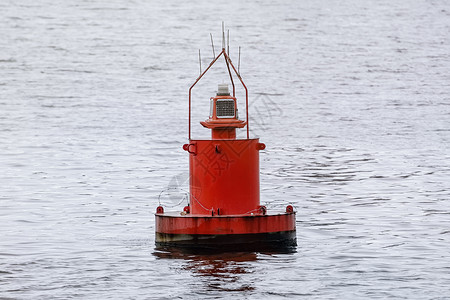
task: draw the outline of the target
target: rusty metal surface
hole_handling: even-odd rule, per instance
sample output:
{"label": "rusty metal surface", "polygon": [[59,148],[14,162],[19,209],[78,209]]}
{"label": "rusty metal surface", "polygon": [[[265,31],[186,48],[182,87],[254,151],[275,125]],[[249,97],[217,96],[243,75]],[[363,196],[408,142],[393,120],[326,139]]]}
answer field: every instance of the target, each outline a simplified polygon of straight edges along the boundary
{"label": "rusty metal surface", "polygon": [[156,214],[156,233],[179,234],[205,234],[209,235],[213,234],[247,234],[289,231],[295,230],[295,213],[284,213],[286,214],[268,215],[240,216],[221,216],[217,217],[207,216],[199,216],[185,215],[173,216],[161,214]]}

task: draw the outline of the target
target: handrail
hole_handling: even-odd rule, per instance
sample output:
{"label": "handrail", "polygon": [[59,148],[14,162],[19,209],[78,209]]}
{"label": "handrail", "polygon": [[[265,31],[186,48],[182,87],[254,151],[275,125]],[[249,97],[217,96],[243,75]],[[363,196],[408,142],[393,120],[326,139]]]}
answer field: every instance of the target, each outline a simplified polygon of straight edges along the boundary
{"label": "handrail", "polygon": [[246,92],[246,113],[247,139],[249,139],[249,131],[248,108],[248,90],[241,77],[232,63],[230,58],[227,54],[224,47],[222,50],[215,58],[205,70],[205,71],[201,73],[194,83],[193,83],[189,89],[189,125],[188,129],[189,133],[188,136],[191,141],[191,99],[192,91],[193,87],[197,84],[204,75],[220,57],[223,53],[227,67],[233,89],[233,97],[235,97],[235,87],[233,79],[232,73],[229,67],[230,65],[239,79],[244,88]]}

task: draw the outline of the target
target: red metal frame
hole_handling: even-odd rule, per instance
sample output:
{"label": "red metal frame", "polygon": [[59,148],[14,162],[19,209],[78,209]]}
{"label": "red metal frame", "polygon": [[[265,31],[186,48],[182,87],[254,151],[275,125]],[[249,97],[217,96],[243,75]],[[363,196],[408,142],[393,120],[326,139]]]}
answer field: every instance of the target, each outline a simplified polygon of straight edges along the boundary
{"label": "red metal frame", "polygon": [[246,117],[247,135],[247,139],[249,139],[249,131],[248,108],[248,90],[241,77],[232,63],[230,58],[226,52],[224,47],[222,50],[206,69],[205,69],[191,86],[189,90],[189,130],[189,140],[191,140],[191,94],[192,89],[200,80],[204,75],[214,64],[219,58],[223,53],[227,67],[231,82],[233,89],[233,97],[235,97],[235,87],[232,74],[230,69],[230,65],[243,86],[245,90],[246,94]]}

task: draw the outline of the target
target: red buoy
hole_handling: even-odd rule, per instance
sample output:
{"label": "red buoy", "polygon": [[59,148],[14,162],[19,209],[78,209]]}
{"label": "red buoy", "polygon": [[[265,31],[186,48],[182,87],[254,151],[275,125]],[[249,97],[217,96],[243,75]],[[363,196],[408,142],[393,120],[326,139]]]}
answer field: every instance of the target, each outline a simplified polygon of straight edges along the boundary
{"label": "red buoy", "polygon": [[[295,212],[290,204],[282,212],[273,212],[260,205],[259,158],[259,151],[266,149],[264,144],[259,142],[259,138],[249,138],[248,109],[248,90],[224,48],[189,89],[189,143],[182,146],[189,155],[189,205],[185,207],[182,212],[165,212],[162,206],[158,207],[156,214],[156,244],[161,245],[203,248],[234,249],[240,250],[244,249],[292,247],[296,245]],[[201,140],[191,138],[191,90],[209,69],[222,55],[224,58],[232,85],[233,95],[230,95],[227,84],[220,84],[216,96],[210,98],[210,117],[199,124],[211,130],[211,139]],[[233,78],[232,69],[246,91],[246,121],[238,119],[237,103]],[[247,126],[247,139],[236,139],[236,129]]]}

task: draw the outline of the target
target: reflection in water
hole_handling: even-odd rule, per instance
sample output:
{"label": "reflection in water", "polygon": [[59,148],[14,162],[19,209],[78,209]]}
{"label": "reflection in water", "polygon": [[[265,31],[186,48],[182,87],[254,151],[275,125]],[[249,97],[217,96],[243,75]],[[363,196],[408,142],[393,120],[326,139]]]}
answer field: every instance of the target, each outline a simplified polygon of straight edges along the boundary
{"label": "reflection in water", "polygon": [[[234,292],[253,291],[255,288],[252,281],[249,281],[245,275],[253,273],[256,267],[250,263],[258,260],[259,252],[224,252],[207,250],[159,247],[156,247],[153,254],[160,259],[179,259],[184,261],[179,269],[190,272],[192,276],[201,278],[203,288],[209,291],[217,291]],[[263,254],[276,254],[272,252]]]}
{"label": "reflection in water", "polygon": [[201,256],[199,255],[188,261],[184,268],[186,270],[192,272],[194,276],[198,276],[204,279],[206,289],[209,290],[234,291],[250,291],[256,289],[251,283],[243,282],[242,275],[254,272],[252,266],[248,262],[257,260],[257,253],[238,253],[218,254],[213,254],[205,256]]}

